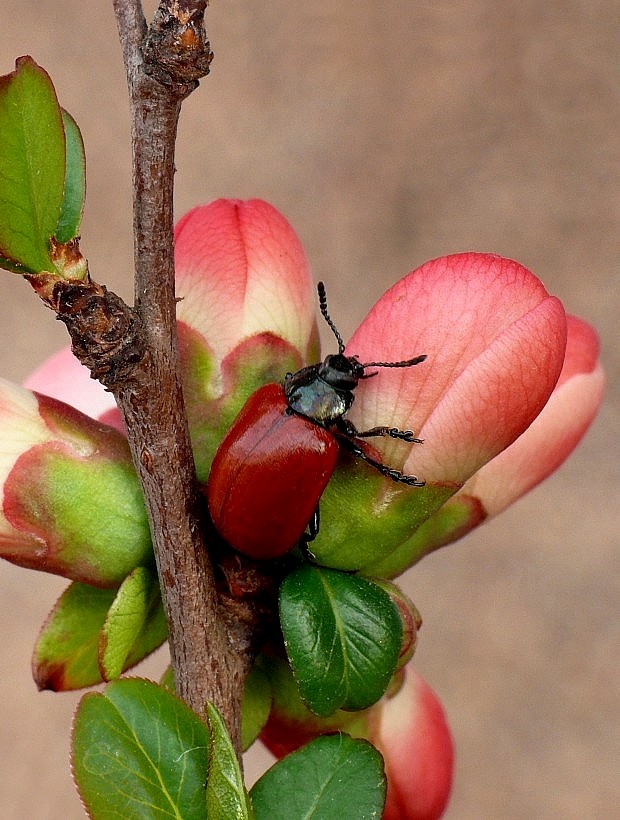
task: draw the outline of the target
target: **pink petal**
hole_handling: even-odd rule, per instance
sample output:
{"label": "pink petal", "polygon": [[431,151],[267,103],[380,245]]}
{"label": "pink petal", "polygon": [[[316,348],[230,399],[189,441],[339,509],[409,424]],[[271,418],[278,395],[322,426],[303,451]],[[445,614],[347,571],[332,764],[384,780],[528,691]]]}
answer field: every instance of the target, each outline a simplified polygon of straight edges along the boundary
{"label": "pink petal", "polygon": [[269,204],[260,200],[245,201],[221,199],[189,211],[177,224],[175,232],[175,256],[177,272],[178,318],[203,335],[220,361],[241,341],[256,334],[270,332],[297,346],[304,355],[314,328],[315,300],[307,259],[295,232],[281,214]]}
{"label": "pink petal", "polygon": [[69,346],[53,354],[24,381],[24,387],[63,401],[93,418],[99,418],[112,426],[123,429],[119,414],[112,394],[106,391],[100,383],[90,377],[90,371],[77,360]]}
{"label": "pink petal", "polygon": [[464,481],[483,464],[511,443],[533,420],[545,404],[558,377],[564,356],[565,316],[559,300],[549,296],[540,281],[524,267],[511,260],[487,254],[467,253],[436,259],[409,274],[388,291],[370,312],[347,346],[347,354],[357,354],[362,362],[400,360],[425,353],[428,360],[412,368],[378,369],[378,375],[360,385],[351,415],[359,427],[387,424],[416,431],[426,442],[413,450],[395,442],[379,442],[385,461],[413,472],[430,481]]}
{"label": "pink petal", "polygon": [[604,389],[604,373],[598,360],[599,342],[595,331],[585,322],[575,317],[567,316],[568,335],[565,361],[558,383],[545,407],[527,430],[508,448],[483,467],[463,488],[462,493],[478,497],[489,515],[495,515],[539,483],[559,467],[579,442],[592,422],[601,403]]}
{"label": "pink petal", "polygon": [[453,742],[443,708],[437,696],[424,680],[409,665],[405,669],[405,678],[401,688],[393,698],[384,698],[376,708],[377,720],[373,717],[369,739],[383,753],[388,783],[387,799],[382,820],[436,820],[441,817],[449,799],[452,783],[454,757]]}

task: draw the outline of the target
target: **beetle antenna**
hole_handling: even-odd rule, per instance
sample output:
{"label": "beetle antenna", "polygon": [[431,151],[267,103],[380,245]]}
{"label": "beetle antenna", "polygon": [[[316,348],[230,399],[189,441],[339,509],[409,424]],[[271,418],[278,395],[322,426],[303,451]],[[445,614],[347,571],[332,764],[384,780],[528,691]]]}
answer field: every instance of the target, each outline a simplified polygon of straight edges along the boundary
{"label": "beetle antenna", "polygon": [[427,356],[424,354],[407,360],[392,362],[370,362],[361,364],[361,367],[365,368],[372,367],[394,367],[396,368],[414,366],[426,360]]}
{"label": "beetle antenna", "polygon": [[345,348],[345,345],[342,337],[328,313],[326,292],[325,287],[323,282],[319,282],[317,288],[319,299],[319,304],[322,315],[335,336],[337,340],[340,354],[342,354]]}

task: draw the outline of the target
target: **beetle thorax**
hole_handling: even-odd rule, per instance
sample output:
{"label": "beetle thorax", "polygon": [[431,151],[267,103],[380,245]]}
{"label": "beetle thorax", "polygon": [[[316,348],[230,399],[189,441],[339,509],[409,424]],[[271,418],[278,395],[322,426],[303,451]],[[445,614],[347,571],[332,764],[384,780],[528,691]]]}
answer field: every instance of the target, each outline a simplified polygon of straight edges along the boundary
{"label": "beetle thorax", "polygon": [[284,386],[287,400],[291,409],[295,412],[308,418],[322,426],[329,426],[337,422],[350,408],[354,399],[354,390],[363,374],[363,368],[356,359],[339,354],[328,355],[322,363],[304,368],[294,374],[288,374]]}

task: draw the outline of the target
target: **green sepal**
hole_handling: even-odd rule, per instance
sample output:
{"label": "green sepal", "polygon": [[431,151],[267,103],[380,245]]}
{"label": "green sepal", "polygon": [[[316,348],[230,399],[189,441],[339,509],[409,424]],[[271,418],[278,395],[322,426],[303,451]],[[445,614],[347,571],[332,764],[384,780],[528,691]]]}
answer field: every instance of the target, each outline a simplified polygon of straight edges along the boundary
{"label": "green sepal", "polygon": [[120,818],[182,818],[186,820],[205,820],[205,791],[210,743],[209,729],[183,702],[155,683],[138,679],[121,679],[108,685],[103,693],[89,693],[80,700],[74,721],[72,741],[72,766],[74,778],[84,805],[90,817],[96,820],[116,820]]}
{"label": "green sepal", "polygon": [[182,322],[177,322],[184,396],[198,482],[207,483],[211,463],[220,442],[235,419],[248,397],[264,384],[281,381],[287,370],[297,370],[302,364],[298,350],[278,337],[268,333],[260,334],[242,342],[224,359],[219,370],[215,368],[213,354],[203,336]]}
{"label": "green sepal", "polygon": [[311,543],[311,552],[317,563],[331,568],[378,576],[374,568],[380,561],[384,561],[410,539],[417,529],[459,489],[457,484],[429,484],[420,488],[399,484],[386,478],[368,465],[347,455],[343,455],[322,497],[320,506],[321,524],[317,538]]}
{"label": "green sepal", "polygon": [[176,690],[174,672],[172,665],[169,665],[164,672],[161,677],[159,683],[160,686],[175,695]]}
{"label": "green sepal", "polygon": [[386,791],[386,779],[381,755],[369,742],[340,733],[320,737],[278,762],[257,781],[250,792],[256,820],[325,820],[332,817],[341,820],[359,820],[363,818],[380,818],[384,807]]}
{"label": "green sepal", "polygon": [[373,577],[394,578],[401,574],[431,552],[464,536],[485,520],[486,513],[479,499],[469,496],[459,494],[452,497],[423,523],[419,527],[414,534],[389,555],[373,564],[366,565],[364,571]]}
{"label": "green sepal", "polygon": [[127,661],[132,652],[146,647],[150,651],[164,642],[167,637],[167,624],[162,604],[157,573],[146,567],[137,567],[128,575],[119,588],[112,604],[109,609],[99,636],[99,667],[103,679],[109,681],[118,677],[127,667]]}
{"label": "green sepal", "polygon": [[211,742],[206,792],[207,820],[253,820],[254,816],[250,806],[238,760],[221,715],[211,703],[207,703],[207,718],[210,731]]}
{"label": "green sepal", "polygon": [[50,253],[50,239],[56,231],[64,195],[66,154],[64,129],[60,106],[50,77],[30,56],[17,59],[15,71],[0,77],[0,255],[11,271],[31,273],[56,272]]}
{"label": "green sepal", "polygon": [[[54,691],[67,691],[95,685],[103,682],[100,666],[100,644],[110,609],[114,605],[118,592],[113,589],[101,589],[75,581],[65,590],[56,603],[42,629],[34,648],[32,663],[33,677],[39,689],[50,689]],[[160,604],[153,603],[144,622],[122,664],[121,672],[133,666],[157,648],[166,638],[166,627]]]}
{"label": "green sepal", "polygon": [[288,658],[302,698],[312,712],[324,718],[339,709],[362,710],[375,703],[385,691],[395,670],[401,648],[402,626],[396,607],[386,592],[367,579],[328,569],[306,565],[293,571],[282,583],[279,598],[280,621]]}

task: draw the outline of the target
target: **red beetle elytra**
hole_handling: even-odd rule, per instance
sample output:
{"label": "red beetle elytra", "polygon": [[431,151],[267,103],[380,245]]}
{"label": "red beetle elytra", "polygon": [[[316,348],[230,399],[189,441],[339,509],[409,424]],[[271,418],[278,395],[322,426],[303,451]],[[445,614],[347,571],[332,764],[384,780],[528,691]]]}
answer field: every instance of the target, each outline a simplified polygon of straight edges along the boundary
{"label": "red beetle elytra", "polygon": [[402,361],[360,363],[357,357],[344,355],[344,341],[328,314],[325,287],[318,283],[320,311],[337,339],[339,352],[326,357],[324,361],[287,374],[283,384],[268,384],[257,390],[247,401],[219,447],[211,467],[207,491],[208,504],[214,524],[221,536],[238,551],[256,559],[271,559],[286,553],[299,542],[317,510],[319,500],[334,470],[341,445],[390,479],[412,486],[423,486],[425,482],[385,465],[368,454],[358,439],[373,436],[388,436],[413,443],[421,443],[411,431],[403,431],[393,427],[381,426],[360,432],[344,417],[354,401],[354,390],[360,380],[374,376],[377,372],[365,373],[369,367],[409,367],[424,361],[425,355]]}

